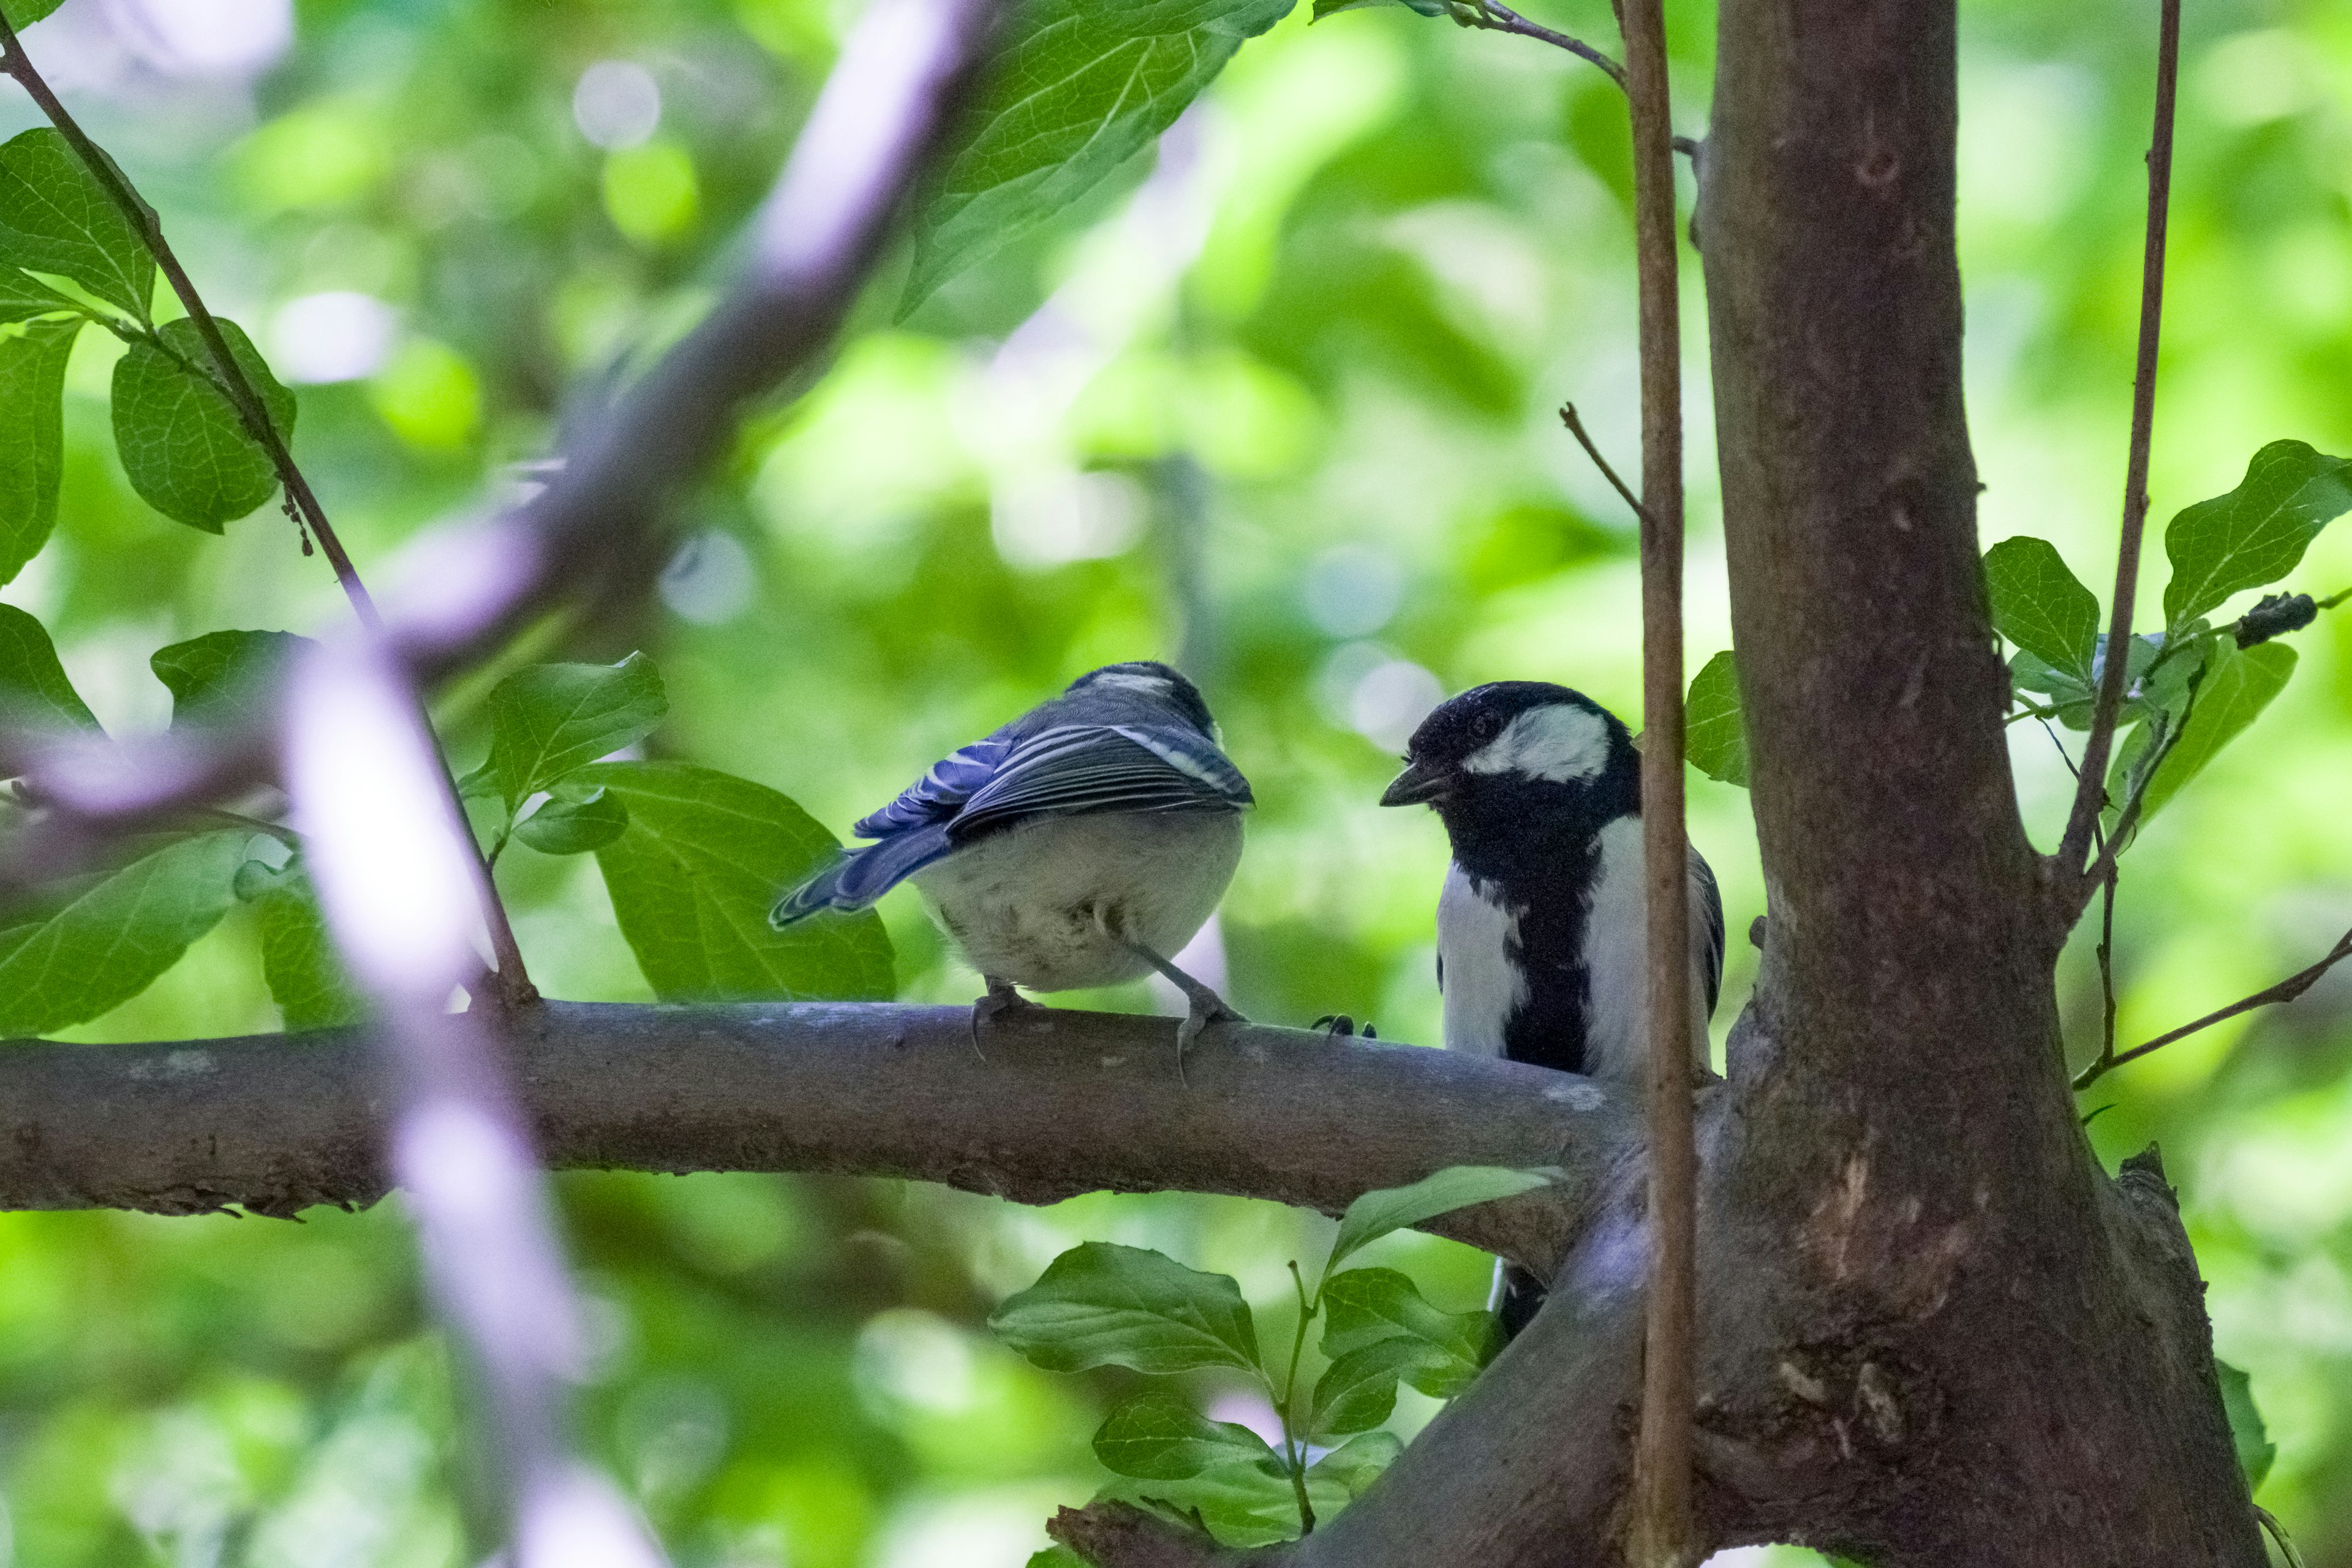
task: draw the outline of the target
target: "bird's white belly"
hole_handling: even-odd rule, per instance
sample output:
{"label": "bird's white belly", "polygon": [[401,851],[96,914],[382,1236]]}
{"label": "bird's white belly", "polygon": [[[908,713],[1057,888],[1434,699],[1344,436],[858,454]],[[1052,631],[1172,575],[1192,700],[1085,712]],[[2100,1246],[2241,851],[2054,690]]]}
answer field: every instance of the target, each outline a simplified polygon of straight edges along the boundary
{"label": "bird's white belly", "polygon": [[941,925],[980,973],[1041,992],[1102,986],[1139,978],[1150,970],[1146,961],[1103,933],[1103,923],[1168,958],[1182,948],[1213,913],[1238,864],[1244,835],[1240,813],[1219,811],[1152,814],[1111,813],[1043,818],[991,837],[916,873],[912,879],[929,901]]}
{"label": "bird's white belly", "polygon": [[1450,865],[1439,901],[1436,922],[1443,969],[1444,1037],[1446,1048],[1481,1056],[1502,1057],[1507,1021],[1528,997],[1527,979],[1510,955],[1518,943],[1517,916],[1496,899],[1477,889],[1458,864]]}
{"label": "bird's white belly", "polygon": [[[1599,852],[1586,921],[1584,958],[1589,987],[1586,1069],[1591,1076],[1633,1079],[1642,1075],[1647,1057],[1646,893],[1641,818],[1628,815],[1605,825],[1599,836]],[[1706,916],[1697,887],[1693,886],[1690,901],[1692,1053],[1695,1065],[1703,1069],[1708,1060]]]}

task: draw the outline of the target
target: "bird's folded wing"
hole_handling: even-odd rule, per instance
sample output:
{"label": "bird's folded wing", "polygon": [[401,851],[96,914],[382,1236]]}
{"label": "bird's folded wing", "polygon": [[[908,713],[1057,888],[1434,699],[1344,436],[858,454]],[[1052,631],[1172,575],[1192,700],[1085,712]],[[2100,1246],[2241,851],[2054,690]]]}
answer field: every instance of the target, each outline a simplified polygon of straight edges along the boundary
{"label": "bird's folded wing", "polygon": [[1145,812],[1241,808],[1253,803],[1249,786],[1238,770],[1206,739],[1175,727],[1124,725],[1055,726],[1025,740],[1003,759],[986,783],[967,798],[953,820],[952,834],[961,842],[1031,816],[1118,811]]}
{"label": "bird's folded wing", "polygon": [[1710,867],[1694,847],[1689,852],[1689,872],[1695,960],[1701,963],[1707,1013],[1711,1017],[1719,995],[1725,959],[1725,921],[1719,891]]}
{"label": "bird's folded wing", "polygon": [[893,803],[854,824],[852,834],[862,838],[883,838],[954,817],[974,794],[983,788],[1016,746],[1002,731],[965,747],[935,763],[921,779],[907,788]]}

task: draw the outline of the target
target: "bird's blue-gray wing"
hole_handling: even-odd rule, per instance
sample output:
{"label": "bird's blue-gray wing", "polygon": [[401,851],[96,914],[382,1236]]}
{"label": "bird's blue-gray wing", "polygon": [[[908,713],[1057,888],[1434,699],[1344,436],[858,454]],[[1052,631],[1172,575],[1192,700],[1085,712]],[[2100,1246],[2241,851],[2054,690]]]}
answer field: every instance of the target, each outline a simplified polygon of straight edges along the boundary
{"label": "bird's blue-gray wing", "polygon": [[1037,816],[1121,811],[1142,812],[1239,809],[1252,804],[1251,789],[1241,773],[1207,738],[1176,726],[1119,725],[1057,725],[1022,741],[956,814],[947,831],[959,845]]}
{"label": "bird's blue-gray wing", "polygon": [[954,847],[947,830],[969,798],[984,787],[999,765],[1015,749],[1014,726],[1009,726],[942,759],[887,805],[856,823],[853,835],[877,842],[839,852],[823,868],[784,896],[771,910],[771,924],[779,930],[826,909],[852,911],[866,909],[898,882],[950,852]]}

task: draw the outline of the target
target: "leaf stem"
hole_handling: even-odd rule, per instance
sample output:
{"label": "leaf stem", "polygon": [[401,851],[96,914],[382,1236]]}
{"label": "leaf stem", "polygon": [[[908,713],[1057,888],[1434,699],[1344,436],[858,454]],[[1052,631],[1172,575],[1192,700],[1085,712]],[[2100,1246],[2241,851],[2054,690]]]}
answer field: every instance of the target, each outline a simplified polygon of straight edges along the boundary
{"label": "leaf stem", "polygon": [[[375,605],[318,499],[205,304],[163,235],[159,215],[137,192],[114,162],[82,130],[32,63],[4,12],[0,12],[0,73],[15,79],[40,108],[147,247],[195,327],[212,362],[211,380],[229,401],[247,432],[267,454],[284,489],[307,521],[361,625],[373,637],[384,630]],[[478,895],[495,958],[499,997],[509,1007],[527,1005],[538,999],[488,862],[478,856]],[[463,815],[454,779],[443,756],[441,773],[450,805]],[[145,336],[161,345],[151,327]]]}
{"label": "leaf stem", "polygon": [[1298,1301],[1299,1310],[1284,1390],[1278,1411],[1285,1437],[1285,1459],[1290,1474],[1300,1515],[1302,1536],[1313,1532],[1315,1519],[1305,1481],[1306,1430],[1293,1420],[1297,1377],[1308,1323],[1319,1310],[1320,1281],[1311,1302],[1296,1259],[1288,1263]]}
{"label": "leaf stem", "polygon": [[[2111,652],[2103,673],[2084,755],[2082,776],[2055,861],[2067,921],[2071,922],[2105,873],[2097,868],[2081,871],[2104,801],[2104,781],[2120,716],[2148,494],[2147,489],[2160,331],[2180,28],[2180,0],[2161,0],[2156,102],[2148,169],[2148,203],[2144,247],[2140,319],[2125,495],[2108,644]],[[2119,830],[2108,847],[2113,853],[2123,836]]]}

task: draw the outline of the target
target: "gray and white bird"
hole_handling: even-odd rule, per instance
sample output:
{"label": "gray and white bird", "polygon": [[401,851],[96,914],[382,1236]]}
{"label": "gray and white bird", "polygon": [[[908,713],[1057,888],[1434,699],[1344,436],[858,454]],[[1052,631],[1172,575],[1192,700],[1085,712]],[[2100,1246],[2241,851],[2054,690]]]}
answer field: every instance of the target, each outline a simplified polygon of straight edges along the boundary
{"label": "gray and white bird", "polygon": [[[1438,963],[1446,1047],[1627,1082],[1640,1081],[1646,1054],[1646,932],[1639,754],[1622,721],[1581,693],[1549,682],[1505,681],[1473,688],[1434,709],[1410,738],[1405,768],[1386,789],[1381,805],[1430,805],[1445,826],[1454,854],[1437,908]],[[1711,871],[1694,847],[1689,854],[1692,1054],[1700,1068],[1706,1064],[1707,1026],[1719,989],[1724,952],[1722,905]],[[1542,1299],[1540,1282],[1512,1269],[1497,1283],[1506,1328],[1516,1331]]]}
{"label": "gray and white bird", "polygon": [[1178,1033],[1179,1054],[1209,1023],[1240,1017],[1218,994],[1169,961],[1205,923],[1231,880],[1243,849],[1242,813],[1254,803],[1248,782],[1219,749],[1213,717],[1193,683],[1163,663],[1138,661],[1109,665],[1078,679],[1065,692],[940,761],[890,805],[855,824],[854,835],[875,842],[847,850],[779,901],[770,918],[778,929],[824,910],[863,910],[904,879],[916,883],[945,931],[985,980],[988,993],[975,1005],[974,1025],[1022,1001],[1013,987],[1045,992],[1110,985],[1158,972],[1184,992],[1191,1008]]}

